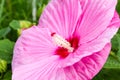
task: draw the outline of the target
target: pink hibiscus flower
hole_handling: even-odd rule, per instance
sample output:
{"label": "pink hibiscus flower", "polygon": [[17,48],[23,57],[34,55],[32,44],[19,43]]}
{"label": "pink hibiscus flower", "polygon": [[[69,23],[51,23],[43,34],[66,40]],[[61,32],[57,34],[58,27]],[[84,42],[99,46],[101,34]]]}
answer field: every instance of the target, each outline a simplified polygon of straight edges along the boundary
{"label": "pink hibiscus flower", "polygon": [[117,31],[120,25],[120,20],[118,15],[115,9],[117,2],[117,0],[51,0],[43,12],[43,13],[40,18],[38,26],[34,26],[28,29],[23,31],[21,35],[17,41],[14,49],[14,53],[12,65],[12,80],[89,80],[93,78],[100,70],[103,66],[109,54],[111,47],[110,41]]}

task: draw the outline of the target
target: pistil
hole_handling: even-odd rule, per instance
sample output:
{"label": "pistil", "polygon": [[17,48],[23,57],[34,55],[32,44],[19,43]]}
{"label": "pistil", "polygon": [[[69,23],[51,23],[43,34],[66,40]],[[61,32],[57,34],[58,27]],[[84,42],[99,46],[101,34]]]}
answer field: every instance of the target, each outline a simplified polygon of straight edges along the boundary
{"label": "pistil", "polygon": [[55,33],[52,33],[51,35],[54,43],[58,46],[68,50],[68,52],[73,52],[74,50],[73,46],[72,48],[71,45],[69,42],[59,35]]}

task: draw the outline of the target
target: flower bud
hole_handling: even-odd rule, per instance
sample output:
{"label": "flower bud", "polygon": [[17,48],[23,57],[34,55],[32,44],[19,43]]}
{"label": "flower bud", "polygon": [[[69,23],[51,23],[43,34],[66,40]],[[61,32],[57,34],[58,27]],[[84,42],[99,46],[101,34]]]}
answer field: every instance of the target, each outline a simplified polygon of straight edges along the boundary
{"label": "flower bud", "polygon": [[20,23],[20,29],[17,30],[18,35],[19,35],[23,32],[22,31],[32,26],[32,23],[29,21],[22,20],[18,22]]}
{"label": "flower bud", "polygon": [[7,68],[7,62],[4,60],[0,59],[0,73],[5,72]]}

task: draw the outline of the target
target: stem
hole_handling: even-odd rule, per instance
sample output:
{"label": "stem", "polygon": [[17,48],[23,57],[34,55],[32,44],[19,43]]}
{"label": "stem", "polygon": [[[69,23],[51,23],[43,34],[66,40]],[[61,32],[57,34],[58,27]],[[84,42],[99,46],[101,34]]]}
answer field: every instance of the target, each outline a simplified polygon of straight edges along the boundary
{"label": "stem", "polygon": [[36,22],[36,0],[33,0],[32,3],[32,12],[33,22]]}
{"label": "stem", "polygon": [[1,20],[3,11],[3,7],[5,2],[5,0],[2,0],[0,6],[0,27],[1,25]]}

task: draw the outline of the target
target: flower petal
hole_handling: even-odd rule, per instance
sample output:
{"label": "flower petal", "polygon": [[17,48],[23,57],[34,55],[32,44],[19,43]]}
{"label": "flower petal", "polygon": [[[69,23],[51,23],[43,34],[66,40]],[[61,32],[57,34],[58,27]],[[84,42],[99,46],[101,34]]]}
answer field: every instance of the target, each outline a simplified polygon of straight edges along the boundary
{"label": "flower petal", "polygon": [[74,67],[76,71],[80,78],[83,78],[80,80],[90,80],[91,79],[98,73],[105,63],[109,54],[111,47],[110,43],[109,43],[99,52],[97,52],[92,55],[85,57],[80,61],[78,63],[74,64]]}
{"label": "flower petal", "polygon": [[54,54],[54,50],[56,49],[56,46],[53,44],[50,32],[49,31],[47,28],[42,28],[34,26],[29,29],[25,30],[24,30],[22,34],[19,39],[18,39],[14,48],[14,53],[12,65],[13,70],[15,70],[13,69],[22,65],[38,61],[38,60],[45,59],[47,57],[49,57]]}
{"label": "flower petal", "polygon": [[117,12],[116,10],[114,13],[114,17],[113,17],[111,22],[108,27],[112,27],[113,25],[119,28],[120,26],[120,18],[118,13]]}
{"label": "flower petal", "polygon": [[[84,43],[88,42],[94,39],[104,31],[107,27],[112,19],[114,14],[115,8],[117,1],[118,0],[84,0],[86,1],[80,0],[83,8],[82,7],[83,11],[81,18],[80,16],[78,28],[76,28],[77,34],[81,35],[80,36],[80,40],[81,38],[80,42],[81,44]],[[84,1],[84,5],[83,3]]]}
{"label": "flower petal", "polygon": [[52,72],[56,72],[58,67],[58,64],[60,63],[57,62],[58,56],[53,56],[51,57],[46,57],[46,59],[41,59],[43,60],[36,61],[33,63],[32,63],[21,65],[20,66],[15,68],[13,71],[12,80],[48,80],[48,79],[52,80],[51,76],[53,75],[50,75],[54,73]]}
{"label": "flower petal", "polygon": [[[103,66],[106,61],[107,58],[109,54],[111,48],[111,44],[109,43],[107,43],[104,48],[100,51],[92,54],[92,55],[85,57],[78,62],[74,64],[73,65],[58,69],[58,72],[57,70],[56,75],[53,76],[57,78],[53,79],[54,80],[91,80],[100,70]],[[58,74],[60,75],[57,75]]]}
{"label": "flower petal", "polygon": [[65,38],[67,38],[74,32],[78,19],[81,14],[81,8],[79,0],[51,0],[50,2],[43,12],[43,13],[40,18],[39,23],[40,26],[44,27],[48,27],[52,33],[55,32]]}
{"label": "flower petal", "polygon": [[94,52],[98,52],[98,51],[102,50],[102,49],[106,44],[106,43],[110,42],[112,38],[117,32],[119,28],[120,24],[120,19],[116,11],[114,14],[114,16],[111,21],[107,28],[99,35],[98,36],[98,37],[93,40],[83,44],[79,44],[80,47],[79,48],[76,52],[76,56],[80,55],[78,56],[81,56],[78,58],[80,58],[90,55]]}
{"label": "flower petal", "polygon": [[108,43],[109,43],[114,35],[117,33],[118,29],[117,27],[113,26],[114,27],[109,27],[98,37],[90,42],[83,44],[82,44],[76,52],[76,57],[78,54],[81,58],[92,54],[92,53],[97,52],[103,49],[107,42]]}
{"label": "flower petal", "polygon": [[66,80],[85,80],[83,79],[79,79],[81,78],[77,75],[79,74],[77,73],[75,68],[73,67],[75,66],[69,66],[65,68],[64,67],[64,72],[66,76]]}
{"label": "flower petal", "polygon": [[63,68],[59,68],[56,72],[56,75],[52,76],[55,78],[51,80],[66,80],[66,78]]}
{"label": "flower petal", "polygon": [[61,60],[61,66],[63,67],[70,66],[81,60],[83,58],[87,56],[91,55],[95,52],[101,51],[104,47],[106,44],[107,43],[109,43],[110,42],[112,37],[115,35],[118,30],[118,27],[117,27],[113,25],[112,25],[106,29],[103,33],[100,34],[102,35],[98,35],[100,36],[95,39],[87,43],[79,45],[79,48],[73,53],[69,54],[69,56],[68,56],[63,60]]}

